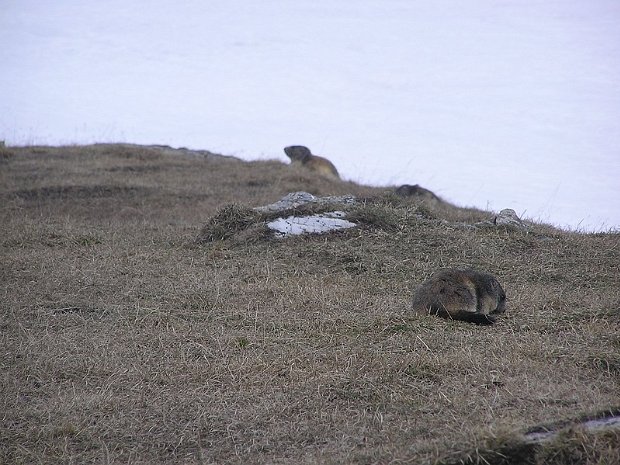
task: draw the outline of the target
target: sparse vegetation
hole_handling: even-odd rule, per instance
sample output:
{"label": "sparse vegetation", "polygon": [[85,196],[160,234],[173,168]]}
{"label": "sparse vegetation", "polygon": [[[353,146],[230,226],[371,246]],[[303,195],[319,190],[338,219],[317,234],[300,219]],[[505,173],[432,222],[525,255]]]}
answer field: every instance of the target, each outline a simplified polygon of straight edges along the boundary
{"label": "sparse vegetation", "polygon": [[241,206],[234,204],[230,204],[219,210],[203,227],[197,241],[201,243],[225,240],[246,229],[259,221],[260,215],[250,208]]}
{"label": "sparse vegetation", "polygon": [[0,163],[14,155],[12,151],[11,151],[9,147],[7,147],[4,141],[0,140]]}
{"label": "sparse vegetation", "polygon": [[[620,234],[576,234],[533,223],[527,231],[469,227],[494,216],[490,212],[422,203],[385,194],[386,189],[327,180],[275,161],[245,163],[235,159],[153,147],[96,145],[83,147],[12,147],[0,166],[0,464],[55,463],[239,463],[372,463],[608,464],[618,460],[620,440],[617,430],[589,432],[574,427],[536,449],[523,444],[520,434],[537,425],[567,420],[619,406],[620,371]],[[438,268],[469,266],[495,274],[508,294],[507,311],[492,328],[410,314],[411,290]],[[298,189],[318,195],[354,194],[366,200],[350,210],[359,227],[327,235],[272,240],[251,207],[271,203]]]}

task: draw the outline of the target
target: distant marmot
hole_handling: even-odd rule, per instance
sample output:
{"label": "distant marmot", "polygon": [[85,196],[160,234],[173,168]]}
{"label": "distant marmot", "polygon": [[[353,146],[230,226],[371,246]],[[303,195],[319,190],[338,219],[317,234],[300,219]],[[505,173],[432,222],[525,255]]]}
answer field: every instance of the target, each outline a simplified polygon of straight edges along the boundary
{"label": "distant marmot", "polygon": [[469,269],[446,269],[435,273],[418,287],[414,293],[412,308],[417,314],[436,315],[444,318],[465,321],[483,325],[494,324],[496,315],[505,311],[506,294],[498,281],[493,275]]}
{"label": "distant marmot", "polygon": [[394,192],[397,195],[403,197],[413,197],[441,202],[442,200],[435,194],[431,191],[418,185],[419,184],[413,185],[404,184],[397,188]]}
{"label": "distant marmot", "polygon": [[289,146],[284,148],[284,151],[291,160],[293,164],[299,164],[325,177],[332,179],[340,179],[339,173],[334,165],[328,160],[320,156],[314,155],[311,152],[307,147],[294,145],[295,146]]}

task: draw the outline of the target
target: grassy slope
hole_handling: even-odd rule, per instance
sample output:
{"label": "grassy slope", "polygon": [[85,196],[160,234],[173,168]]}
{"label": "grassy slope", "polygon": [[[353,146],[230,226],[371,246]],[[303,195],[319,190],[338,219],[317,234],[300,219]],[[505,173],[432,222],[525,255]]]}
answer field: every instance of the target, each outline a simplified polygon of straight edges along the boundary
{"label": "grassy slope", "polygon": [[[606,409],[619,405],[620,349],[619,234],[574,234],[535,224],[528,233],[498,229],[470,229],[458,225],[491,218],[490,212],[430,206],[391,198],[366,203],[355,212],[365,226],[334,235],[271,240],[252,234],[202,245],[194,243],[204,223],[224,204],[265,205],[292,191],[303,190],[320,195],[352,193],[365,198],[380,195],[386,190],[324,180],[274,161],[246,163],[230,158],[189,154],[136,146],[101,145],[84,147],[34,147],[5,149],[0,159],[0,463],[244,463],[420,463],[453,458],[473,450],[470,461],[499,460],[487,447],[496,450],[511,441],[512,433],[539,424]],[[411,289],[439,267],[469,265],[496,274],[508,294],[508,311],[494,327],[484,327],[409,314]],[[604,463],[620,456],[618,434],[592,435],[579,432],[543,453],[569,463]]]}

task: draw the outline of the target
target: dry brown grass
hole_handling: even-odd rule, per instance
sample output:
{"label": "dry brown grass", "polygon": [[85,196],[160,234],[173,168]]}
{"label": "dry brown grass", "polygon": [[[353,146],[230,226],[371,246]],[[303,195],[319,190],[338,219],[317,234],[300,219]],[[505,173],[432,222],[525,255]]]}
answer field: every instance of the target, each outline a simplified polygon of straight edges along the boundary
{"label": "dry brown grass", "polygon": [[[620,368],[619,234],[576,234],[534,224],[528,233],[503,229],[472,229],[464,225],[491,218],[490,212],[426,205],[382,195],[384,190],[318,178],[275,161],[247,163],[235,159],[124,145],[100,145],[84,147],[14,147],[0,165],[1,258],[0,265],[0,463],[330,463],[486,463],[535,463],[512,446],[516,434],[538,424],[568,419],[619,405]],[[369,199],[352,213],[363,226],[331,235],[275,240],[265,236],[263,229],[195,243],[204,225],[227,205],[256,206],[273,202],[297,189],[320,195],[352,193]],[[496,274],[508,296],[507,312],[490,328],[410,314],[411,289],[440,267],[471,266]],[[620,447],[618,434],[574,431],[536,453],[539,463],[612,463]],[[500,452],[515,460],[497,461]]]}

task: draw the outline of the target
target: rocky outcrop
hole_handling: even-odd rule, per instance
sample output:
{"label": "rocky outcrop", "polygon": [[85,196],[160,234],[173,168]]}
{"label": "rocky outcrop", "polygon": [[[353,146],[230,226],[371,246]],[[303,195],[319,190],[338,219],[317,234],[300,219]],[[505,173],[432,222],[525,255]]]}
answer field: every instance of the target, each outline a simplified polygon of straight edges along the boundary
{"label": "rocky outcrop", "polygon": [[[290,215],[285,218],[278,218],[267,223],[267,227],[275,232],[278,237],[284,237],[309,233],[320,234],[335,230],[355,227],[356,224],[345,219],[347,213],[338,210],[318,214],[299,216]],[[269,205],[254,208],[255,212],[268,213],[286,212],[307,205],[327,206],[333,204],[335,208],[338,205],[352,205],[356,203],[355,197],[351,195],[340,196],[318,197],[306,192],[296,192],[288,194],[278,201]]]}
{"label": "rocky outcrop", "polygon": [[[337,230],[352,228],[357,226],[366,227],[371,224],[387,230],[385,221],[377,221],[376,214],[370,215],[374,218],[370,222],[363,220],[368,216],[367,203],[362,204],[352,195],[318,197],[303,191],[297,191],[286,195],[274,203],[253,208],[231,205],[222,209],[204,225],[199,237],[198,242],[211,242],[237,236],[243,231],[259,230],[279,238],[304,234],[321,234]],[[517,231],[527,231],[528,227],[516,214],[514,210],[505,209],[491,219],[476,223],[454,222],[443,219],[425,219],[423,215],[414,213],[413,217],[418,217],[424,221],[438,221],[451,227],[470,230],[501,227]],[[371,204],[368,208],[378,210]],[[367,213],[360,216],[360,211]]]}
{"label": "rocky outcrop", "polygon": [[265,206],[255,207],[254,210],[262,213],[277,212],[281,212],[307,205],[318,205],[339,204],[352,205],[356,203],[356,199],[353,195],[317,197],[307,192],[300,191],[288,194],[278,201],[274,203]]}
{"label": "rocky outcrop", "polygon": [[513,209],[503,209],[491,220],[484,221],[472,224],[474,228],[487,228],[504,227],[508,229],[526,231],[528,228],[526,224],[521,220]]}

